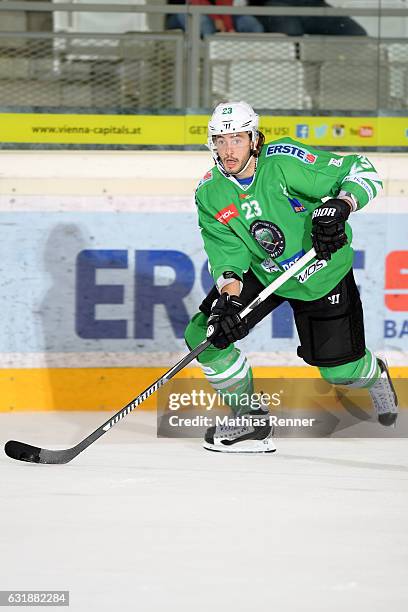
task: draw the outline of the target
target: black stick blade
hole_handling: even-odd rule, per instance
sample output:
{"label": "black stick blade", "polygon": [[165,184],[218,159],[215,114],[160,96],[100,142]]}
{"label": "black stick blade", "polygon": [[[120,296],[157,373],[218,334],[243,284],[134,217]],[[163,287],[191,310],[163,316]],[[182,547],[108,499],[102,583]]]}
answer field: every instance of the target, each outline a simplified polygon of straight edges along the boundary
{"label": "black stick blade", "polygon": [[27,444],[12,440],[7,442],[4,449],[7,456],[13,459],[27,462],[36,463],[41,463],[40,455],[41,449]]}
{"label": "black stick blade", "polygon": [[4,450],[7,455],[13,459],[26,462],[46,464],[66,464],[74,458],[95,439],[94,433],[79,444],[71,448],[60,450],[50,450],[33,446],[22,442],[12,440],[6,443]]}

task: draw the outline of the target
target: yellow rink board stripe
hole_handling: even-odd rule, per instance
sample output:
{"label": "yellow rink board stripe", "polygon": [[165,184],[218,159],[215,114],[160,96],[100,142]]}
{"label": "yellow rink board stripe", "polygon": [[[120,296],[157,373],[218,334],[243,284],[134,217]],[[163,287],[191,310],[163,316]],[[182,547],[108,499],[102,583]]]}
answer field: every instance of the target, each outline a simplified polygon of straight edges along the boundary
{"label": "yellow rink board stripe", "polygon": [[[164,373],[166,368],[68,368],[4,369],[0,370],[0,389],[1,395],[0,412],[23,411],[76,410],[106,410],[114,413],[149,386]],[[317,368],[307,367],[254,367],[255,379],[278,378],[320,378]],[[184,378],[203,378],[200,368],[188,368],[177,375],[177,379]],[[392,375],[397,378],[408,378],[408,367],[391,368]],[[145,401],[139,409],[156,409],[157,393]]]}
{"label": "yellow rink board stripe", "polygon": [[[174,145],[178,146],[193,145],[202,145],[206,142],[208,115],[133,115],[37,113],[0,113],[0,132],[3,143],[45,144],[114,145]],[[302,140],[305,144],[344,147],[408,147],[408,125],[406,117],[334,116],[315,116],[261,115],[260,127],[268,140],[288,136]],[[304,138],[297,137],[299,124],[304,127]]]}

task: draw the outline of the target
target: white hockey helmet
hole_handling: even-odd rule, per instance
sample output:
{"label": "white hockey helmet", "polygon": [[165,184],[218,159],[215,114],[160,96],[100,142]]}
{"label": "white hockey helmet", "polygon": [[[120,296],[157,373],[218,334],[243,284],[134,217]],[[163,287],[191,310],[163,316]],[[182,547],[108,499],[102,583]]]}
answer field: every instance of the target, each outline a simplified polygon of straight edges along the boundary
{"label": "white hockey helmet", "polygon": [[219,104],[215,109],[208,124],[208,137],[207,146],[216,160],[217,158],[217,152],[214,140],[214,136],[233,133],[244,132],[251,132],[251,140],[254,144],[258,137],[259,116],[254,111],[250,105],[243,101],[239,102],[227,102]]}

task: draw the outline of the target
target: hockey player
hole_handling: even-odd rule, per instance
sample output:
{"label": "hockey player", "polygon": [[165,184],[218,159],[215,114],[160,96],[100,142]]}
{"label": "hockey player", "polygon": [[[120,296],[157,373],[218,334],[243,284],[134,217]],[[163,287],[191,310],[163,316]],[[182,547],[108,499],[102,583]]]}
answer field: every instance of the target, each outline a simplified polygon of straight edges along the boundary
{"label": "hockey player", "polygon": [[[396,395],[385,363],[366,348],[362,306],[352,271],[353,253],[351,246],[352,232],[346,220],[370,202],[381,190],[381,182],[374,167],[366,157],[359,155],[342,156],[312,148],[287,137],[265,144],[263,134],[258,131],[259,117],[245,101],[217,105],[208,125],[208,146],[216,164],[199,183],[196,194],[199,224],[215,285],[187,326],[185,337],[190,350],[204,339],[210,324],[212,345],[200,355],[199,361],[208,380],[218,392],[237,398],[251,395],[253,389],[252,368],[234,342],[245,337],[254,326],[285,300],[291,305],[300,341],[297,354],[308,364],[318,367],[323,378],[330,383],[366,387],[370,393],[379,423],[390,426],[395,423],[398,411]],[[259,419],[264,412],[238,400],[229,404],[237,416],[247,415],[244,425],[211,428],[206,432],[204,448],[226,452],[270,452],[275,450],[269,421]],[[237,315],[256,295],[313,246],[317,257],[243,320]]]}

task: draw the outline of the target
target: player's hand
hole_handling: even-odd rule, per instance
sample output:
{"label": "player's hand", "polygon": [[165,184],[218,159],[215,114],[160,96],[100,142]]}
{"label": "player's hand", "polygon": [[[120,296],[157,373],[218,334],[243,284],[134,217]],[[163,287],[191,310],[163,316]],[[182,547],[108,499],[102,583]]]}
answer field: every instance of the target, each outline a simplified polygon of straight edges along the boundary
{"label": "player's hand", "polygon": [[332,254],[344,246],[347,242],[347,237],[345,231],[345,223],[351,211],[349,204],[345,201],[340,199],[329,199],[313,211],[312,218],[312,231],[311,236],[317,259],[330,260]]}
{"label": "player's hand", "polygon": [[207,337],[216,348],[222,349],[226,348],[232,343],[245,337],[249,332],[249,330],[246,319],[241,320],[238,313],[243,310],[245,305],[239,297],[224,292],[214,303],[208,320]]}

